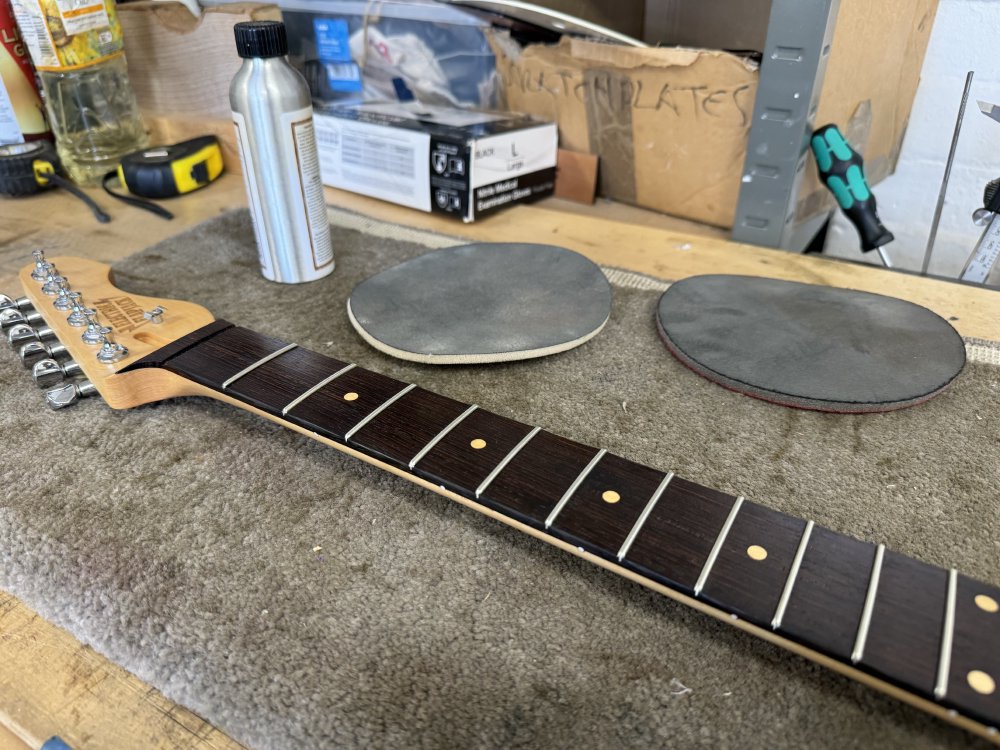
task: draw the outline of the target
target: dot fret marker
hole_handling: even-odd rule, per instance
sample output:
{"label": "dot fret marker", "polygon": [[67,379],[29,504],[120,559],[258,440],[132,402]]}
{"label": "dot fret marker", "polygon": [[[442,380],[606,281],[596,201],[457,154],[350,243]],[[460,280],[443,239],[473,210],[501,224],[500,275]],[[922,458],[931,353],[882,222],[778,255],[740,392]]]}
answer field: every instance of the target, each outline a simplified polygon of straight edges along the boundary
{"label": "dot fret marker", "polygon": [[995,599],[988,595],[980,594],[974,597],[975,605],[985,612],[995,613],[1000,609],[1000,605]]}
{"label": "dot fret marker", "polygon": [[747,548],[747,554],[752,560],[760,561],[765,560],[768,554],[766,549],[758,545],[752,545]]}
{"label": "dot fret marker", "polygon": [[995,691],[996,685],[994,679],[988,674],[979,670],[972,670],[967,675],[967,681],[971,688],[978,693],[985,695],[991,694]]}
{"label": "dot fret marker", "polygon": [[348,392],[343,396],[344,400],[349,401],[353,401],[359,399],[359,394],[355,392]]}
{"label": "dot fret marker", "polygon": [[478,450],[486,447],[487,443],[484,439],[479,438],[475,438],[470,442],[470,446],[474,449]]}
{"label": "dot fret marker", "polygon": [[613,504],[619,502],[621,498],[620,494],[613,490],[607,490],[602,493],[602,499],[609,504]]}

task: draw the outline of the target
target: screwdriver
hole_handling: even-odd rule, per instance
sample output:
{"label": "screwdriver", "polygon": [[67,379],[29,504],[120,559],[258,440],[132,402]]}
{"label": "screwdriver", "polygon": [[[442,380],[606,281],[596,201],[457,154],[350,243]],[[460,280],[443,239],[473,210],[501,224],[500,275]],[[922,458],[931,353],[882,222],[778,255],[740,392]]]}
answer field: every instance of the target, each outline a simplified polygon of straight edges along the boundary
{"label": "screwdriver", "polygon": [[877,213],[875,199],[864,174],[862,157],[850,145],[835,124],[829,124],[813,132],[811,146],[819,171],[820,178],[833,194],[844,213],[859,232],[862,252],[877,251],[886,268],[893,267],[883,246],[892,241],[895,237],[882,223]]}

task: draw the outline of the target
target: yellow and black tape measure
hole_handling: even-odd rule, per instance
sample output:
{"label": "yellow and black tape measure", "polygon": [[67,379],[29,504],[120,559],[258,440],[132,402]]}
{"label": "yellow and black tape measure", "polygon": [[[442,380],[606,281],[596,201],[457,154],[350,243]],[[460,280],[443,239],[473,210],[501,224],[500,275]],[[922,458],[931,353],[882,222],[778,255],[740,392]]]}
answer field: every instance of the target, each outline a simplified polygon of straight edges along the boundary
{"label": "yellow and black tape measure", "polygon": [[133,195],[151,199],[163,199],[185,194],[203,187],[216,179],[223,171],[222,153],[217,137],[210,135],[192,139],[178,144],[147,149],[123,157],[116,173],[120,181]]}
{"label": "yellow and black tape measure", "polygon": [[[173,145],[154,147],[124,156],[116,172],[110,172],[104,177],[103,186],[108,194],[126,203],[148,210],[169,219],[174,215],[162,207],[143,199],[161,199],[174,197],[191,192],[207,185],[219,177],[224,169],[219,140],[210,134]],[[108,183],[116,177],[132,196],[113,192]]]}

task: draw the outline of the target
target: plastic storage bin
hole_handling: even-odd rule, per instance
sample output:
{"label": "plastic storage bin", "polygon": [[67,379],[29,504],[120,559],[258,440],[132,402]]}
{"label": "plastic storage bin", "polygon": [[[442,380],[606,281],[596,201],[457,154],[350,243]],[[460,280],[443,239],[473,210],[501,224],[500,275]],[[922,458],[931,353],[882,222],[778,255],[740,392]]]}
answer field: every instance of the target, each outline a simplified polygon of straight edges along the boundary
{"label": "plastic storage bin", "polygon": [[495,59],[485,36],[489,23],[467,11],[428,0],[389,0],[382,2],[363,0],[279,0],[288,35],[290,61],[306,76],[316,105],[368,100],[398,100],[401,80],[420,103],[485,108],[495,107],[498,89]]}

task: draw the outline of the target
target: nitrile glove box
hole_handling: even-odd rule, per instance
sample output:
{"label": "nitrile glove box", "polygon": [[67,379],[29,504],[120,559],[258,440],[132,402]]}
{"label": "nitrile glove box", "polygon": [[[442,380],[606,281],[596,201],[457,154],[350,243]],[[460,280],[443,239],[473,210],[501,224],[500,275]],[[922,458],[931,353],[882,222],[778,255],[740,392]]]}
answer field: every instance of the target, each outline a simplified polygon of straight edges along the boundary
{"label": "nitrile glove box", "polygon": [[553,194],[557,151],[557,126],[525,115],[425,106],[410,102],[380,102],[337,106],[315,111],[314,123],[323,183],[424,211],[451,215],[469,222],[515,203],[529,202]]}

